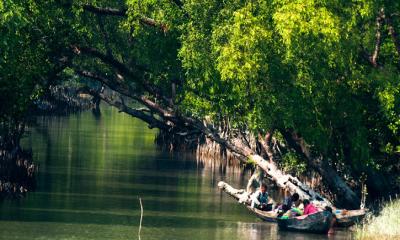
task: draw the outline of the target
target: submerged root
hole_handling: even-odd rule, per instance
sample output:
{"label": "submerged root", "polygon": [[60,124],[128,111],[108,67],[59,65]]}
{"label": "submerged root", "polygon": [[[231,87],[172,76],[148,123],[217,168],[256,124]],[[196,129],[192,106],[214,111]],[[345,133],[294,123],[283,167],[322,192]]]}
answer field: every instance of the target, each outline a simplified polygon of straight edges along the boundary
{"label": "submerged root", "polygon": [[34,190],[35,186],[35,176],[38,170],[38,168],[36,164],[32,162],[32,153],[29,151],[25,151],[17,147],[11,151],[7,150],[0,150],[0,198],[19,198],[24,196],[26,192]]}

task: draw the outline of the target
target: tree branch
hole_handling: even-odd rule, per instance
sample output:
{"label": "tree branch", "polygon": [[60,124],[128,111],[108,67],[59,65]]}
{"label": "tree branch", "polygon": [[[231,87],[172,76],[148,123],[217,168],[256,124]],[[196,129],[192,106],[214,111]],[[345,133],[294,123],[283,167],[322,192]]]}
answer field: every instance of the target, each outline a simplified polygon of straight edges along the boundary
{"label": "tree branch", "polygon": [[[126,75],[130,77],[135,77],[135,73],[134,75],[129,68],[122,63],[120,62],[112,56],[107,55],[94,48],[78,46],[72,46],[72,48],[75,54],[80,55],[81,53],[95,57],[99,59],[103,62],[109,65],[110,65],[122,74]],[[137,83],[141,81],[142,80],[138,78],[139,79],[135,79]]]}
{"label": "tree branch", "polygon": [[[280,187],[288,189],[292,192],[298,192],[302,198],[318,199],[330,205],[329,201],[323,198],[318,194],[295,178],[279,170],[274,161],[267,161],[250,148],[244,145],[241,141],[231,140],[220,136],[220,133],[211,126],[208,126],[198,119],[193,118],[181,115],[172,110],[165,109],[157,103],[149,99],[147,96],[135,94],[127,85],[122,82],[110,79],[101,75],[87,71],[81,71],[77,70],[78,74],[94,79],[103,83],[108,86],[113,90],[136,100],[154,112],[164,120],[155,121],[153,117],[146,114],[142,111],[135,110],[128,107],[121,101],[116,101],[107,97],[103,94],[98,95],[102,100],[133,116],[140,118],[147,122],[152,126],[158,127],[162,129],[166,129],[165,124],[168,126],[177,126],[183,129],[188,128],[197,129],[206,136],[225,147],[238,157],[241,161],[246,162],[251,159],[267,173]],[[117,65],[114,60],[102,55],[91,49],[90,52],[96,56],[109,62]]]}
{"label": "tree branch", "polygon": [[304,139],[292,130],[280,130],[284,138],[290,147],[291,147],[298,153],[303,156],[307,160],[309,165],[321,175],[331,190],[337,195],[339,203],[346,204],[351,207],[355,209],[359,207],[360,199],[350,188],[338,174],[321,155],[317,155],[313,154],[310,148],[306,143]]}
{"label": "tree branch", "polygon": [[381,44],[381,29],[383,21],[385,17],[384,9],[382,7],[377,18],[376,19],[376,32],[375,37],[376,37],[375,41],[375,45],[373,54],[369,57],[369,59],[371,63],[375,68],[378,66],[377,61],[379,55]]}
{"label": "tree branch", "polygon": [[111,89],[119,93],[132,98],[136,100],[137,96],[132,94],[132,92],[130,92],[128,87],[122,85],[116,81],[111,80],[108,78],[102,75],[92,72],[84,70],[80,70],[75,68],[74,70],[78,75],[92,79],[93,79],[104,84],[110,88]]}
{"label": "tree branch", "polygon": [[93,96],[102,100],[108,104],[115,107],[121,111],[126,113],[136,118],[138,118],[149,124],[149,128],[158,128],[164,130],[168,130],[171,126],[164,122],[159,120],[151,115],[146,114],[147,110],[143,108],[137,109],[129,107],[122,100],[120,101],[114,99],[108,96],[103,92],[99,92],[89,88],[83,88],[79,91],[87,93]]}
{"label": "tree branch", "polygon": [[121,101],[117,101],[112,99],[101,93],[102,94],[99,94],[100,99],[113,106],[118,108],[119,110],[128,114],[132,116],[140,119],[144,121],[149,124],[149,128],[157,128],[163,130],[168,130],[171,126],[168,125],[168,123],[172,123],[167,121],[168,122],[161,121],[152,116],[147,114],[143,111],[141,109],[137,109],[131,108],[126,105]]}
{"label": "tree branch", "polygon": [[82,6],[85,11],[91,12],[96,14],[105,15],[118,16],[122,17],[126,17],[127,15],[127,9],[118,9],[106,7],[103,7],[103,8],[87,4],[86,4]]}
{"label": "tree branch", "polygon": [[[145,67],[141,66],[135,64],[136,72],[131,71],[127,66],[116,59],[112,56],[105,54],[96,49],[88,47],[73,46],[73,50],[76,54],[80,55],[82,53],[98,58],[103,62],[111,66],[117,70],[117,71],[131,79],[136,83],[143,87],[147,91],[152,94],[157,98],[163,101],[166,105],[170,107],[171,99],[164,95],[161,89],[147,81],[146,81],[139,77],[142,75],[141,72],[145,72],[149,70]],[[126,91],[125,95],[130,93],[130,91]],[[121,81],[114,81],[119,83],[121,85]],[[114,85],[113,83],[109,81],[109,84]],[[112,87],[109,85],[110,89]],[[99,80],[101,79],[96,79]]]}
{"label": "tree branch", "polygon": [[[123,17],[127,17],[127,10],[126,8],[120,9],[111,8],[107,7],[99,7],[87,4],[86,4],[82,6],[84,10],[95,14],[102,15],[106,15]],[[146,25],[154,27],[159,27],[165,34],[168,30],[168,28],[166,24],[160,23],[155,20],[154,19],[142,16],[139,20],[143,25]]]}
{"label": "tree branch", "polygon": [[261,134],[262,133],[259,133],[258,138],[259,143],[261,144],[262,148],[265,152],[268,157],[269,161],[272,162],[274,161],[274,155],[272,150],[270,146],[271,146],[271,141],[273,133],[273,130],[267,132],[264,139],[263,138]]}
{"label": "tree branch", "polygon": [[175,114],[171,111],[167,109],[167,110],[155,102],[149,99],[147,96],[134,94],[134,91],[128,86],[117,81],[112,80],[102,75],[88,71],[83,70],[75,69],[76,73],[84,77],[90,78],[100,82],[106,85],[111,89],[115,91],[133,99],[141,103],[147,107],[151,110],[157,113],[162,117],[169,120],[173,120],[175,118]]}

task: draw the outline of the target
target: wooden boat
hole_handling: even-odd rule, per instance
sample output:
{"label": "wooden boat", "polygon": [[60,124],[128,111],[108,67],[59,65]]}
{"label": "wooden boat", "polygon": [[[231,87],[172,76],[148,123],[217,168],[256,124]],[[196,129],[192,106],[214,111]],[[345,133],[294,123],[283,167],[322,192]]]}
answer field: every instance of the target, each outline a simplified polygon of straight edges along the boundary
{"label": "wooden boat", "polygon": [[332,213],[326,211],[322,211],[313,214],[296,217],[283,219],[278,217],[277,220],[279,230],[288,231],[299,231],[303,232],[316,233],[325,234],[329,231],[333,217]]}
{"label": "wooden boat", "polygon": [[336,226],[343,227],[348,227],[353,225],[361,221],[368,211],[368,209],[350,210],[341,210],[337,209],[333,211],[336,217]]}
{"label": "wooden boat", "polygon": [[[361,210],[339,210],[342,212],[338,213],[334,213],[336,217],[335,226],[340,227],[349,227],[361,221],[365,215],[367,211],[367,210],[363,209],[359,209]],[[258,217],[264,221],[271,222],[277,222],[277,213],[274,211],[264,211],[254,208],[249,207],[251,206],[246,206],[248,210]],[[346,211],[343,215],[342,211]]]}
{"label": "wooden boat", "polygon": [[248,202],[249,196],[249,194],[243,189],[236,189],[232,187],[228,184],[224,182],[219,182],[218,185],[220,189],[221,189],[236,200],[245,205],[248,210],[261,219],[268,222],[276,222],[277,214],[276,212],[272,211],[265,211],[255,208],[251,208],[249,200]]}
{"label": "wooden boat", "polygon": [[249,206],[247,206],[247,209],[255,215],[264,221],[271,222],[276,222],[277,218],[277,213],[274,211],[263,211],[256,208],[252,208]]}
{"label": "wooden boat", "polygon": [[[243,189],[236,189],[224,182],[219,182],[218,184],[219,188],[232,197],[238,201],[246,206],[248,210],[261,219],[265,221],[272,222],[277,222],[277,213],[273,211],[264,211],[250,207],[250,203],[248,200],[250,195]],[[336,226],[341,227],[348,227],[362,220],[362,219],[366,214],[368,210],[367,209],[351,210],[346,210],[334,209],[333,212],[336,218]]]}

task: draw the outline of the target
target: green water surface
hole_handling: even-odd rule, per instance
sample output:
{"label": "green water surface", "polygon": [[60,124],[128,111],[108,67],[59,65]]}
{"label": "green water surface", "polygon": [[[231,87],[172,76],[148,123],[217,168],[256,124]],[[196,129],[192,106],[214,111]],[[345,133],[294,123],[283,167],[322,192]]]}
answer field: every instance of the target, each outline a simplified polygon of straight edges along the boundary
{"label": "green water surface", "polygon": [[[216,186],[219,180],[225,180],[237,187],[245,187],[247,175],[232,167],[223,167],[218,164],[200,163],[190,154],[170,153],[157,148],[154,142],[156,131],[148,129],[144,123],[103,105],[101,117],[95,117],[90,111],[61,117],[39,117],[36,126],[30,128],[29,133],[23,141],[23,146],[32,148],[35,162],[39,165],[36,191],[17,201],[6,200],[0,203],[0,239],[126,239],[138,239],[140,212],[139,196],[143,201],[144,213],[141,234],[141,240],[187,239],[191,240],[212,239],[327,239],[327,236],[279,232],[275,224],[262,222],[252,215],[242,206],[218,190]],[[349,232],[339,230],[336,235],[329,239],[350,239]]]}

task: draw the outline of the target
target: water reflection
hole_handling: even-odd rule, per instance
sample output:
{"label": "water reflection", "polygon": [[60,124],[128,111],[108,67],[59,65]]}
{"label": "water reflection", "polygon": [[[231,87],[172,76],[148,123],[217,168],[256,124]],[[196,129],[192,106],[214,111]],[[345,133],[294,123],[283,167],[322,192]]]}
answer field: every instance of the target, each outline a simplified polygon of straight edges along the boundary
{"label": "water reflection", "polygon": [[[144,206],[144,217],[142,233],[142,239],[230,239],[326,239],[326,236],[285,233],[278,232],[276,225],[262,222],[252,215],[242,206],[217,189],[216,184],[223,179],[236,187],[244,187],[250,173],[241,171],[239,167],[232,167],[213,161],[198,161],[190,154],[161,152],[154,144],[155,130],[149,130],[143,123],[104,106],[100,117],[94,117],[90,111],[66,117],[40,118],[38,126],[31,130],[31,135],[25,140],[24,144],[33,148],[35,162],[40,164],[37,191],[16,202],[5,201],[0,204],[0,239],[136,239],[140,212],[138,197],[142,198]],[[339,232],[334,239],[345,239],[349,237],[347,232]]]}

